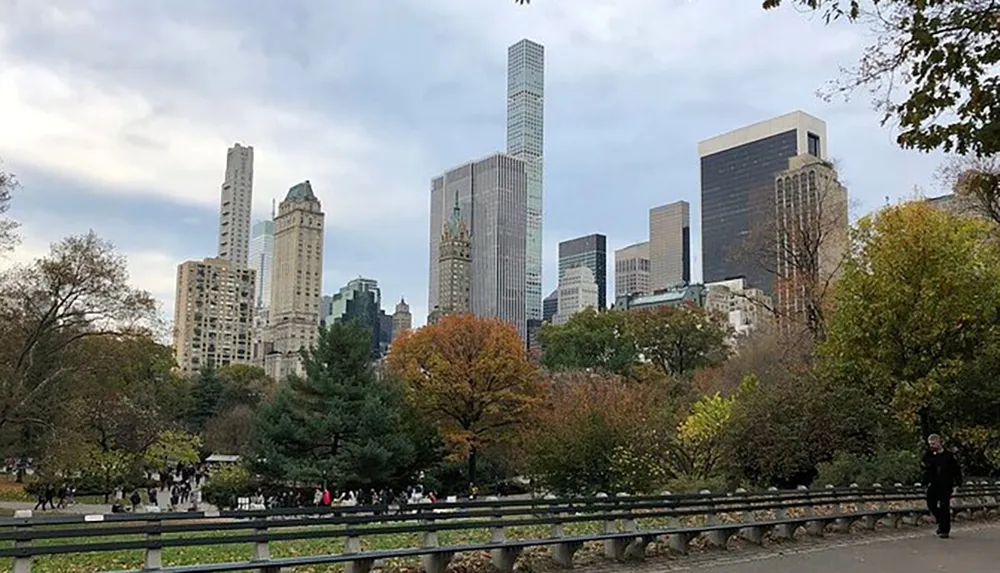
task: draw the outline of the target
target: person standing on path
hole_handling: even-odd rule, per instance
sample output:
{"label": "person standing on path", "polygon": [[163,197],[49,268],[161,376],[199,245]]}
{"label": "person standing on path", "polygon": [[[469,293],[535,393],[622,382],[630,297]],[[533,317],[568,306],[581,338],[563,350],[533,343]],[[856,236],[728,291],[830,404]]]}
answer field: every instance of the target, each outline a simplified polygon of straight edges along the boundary
{"label": "person standing on path", "polygon": [[962,481],[961,468],[953,453],[945,449],[940,434],[931,434],[927,439],[929,449],[925,454],[922,461],[923,477],[923,483],[927,485],[927,504],[937,523],[937,535],[942,538],[948,538],[950,534],[951,522],[951,510],[950,503],[954,488],[960,485]]}

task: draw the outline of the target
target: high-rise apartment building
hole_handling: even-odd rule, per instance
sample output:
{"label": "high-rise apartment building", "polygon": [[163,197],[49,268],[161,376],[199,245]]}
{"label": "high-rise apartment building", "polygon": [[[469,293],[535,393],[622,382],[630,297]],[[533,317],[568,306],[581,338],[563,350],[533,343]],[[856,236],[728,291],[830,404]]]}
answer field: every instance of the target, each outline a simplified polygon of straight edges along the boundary
{"label": "high-rise apartment building", "polygon": [[508,48],[507,93],[507,154],[525,161],[527,181],[527,206],[526,287],[526,319],[533,320],[542,320],[543,193],[544,105],[544,46],[526,39],[522,39]]}
{"label": "high-rise apartment building", "polygon": [[559,243],[558,250],[559,257],[558,264],[559,280],[561,280],[567,270],[580,266],[587,266],[591,271],[597,284],[599,300],[596,306],[597,310],[604,310],[607,306],[607,244],[606,236],[601,234],[592,234]]}
{"label": "high-rise apartment building", "polygon": [[393,342],[402,334],[412,329],[412,315],[410,310],[410,306],[406,303],[405,298],[401,298],[400,302],[396,305],[395,310],[392,316],[392,326],[391,335]]}
{"label": "high-rise apartment building", "polygon": [[690,206],[685,200],[673,203],[653,208],[649,212],[649,236],[650,290],[655,291],[667,289],[682,283],[691,283]]}
{"label": "high-rise apartment building", "polygon": [[628,295],[645,294],[652,292],[650,286],[650,255],[649,242],[641,242],[616,250],[614,254],[615,260],[615,299]]}
{"label": "high-rise apartment building", "polygon": [[827,151],[826,125],[823,121],[799,110],[709,139],[698,144],[701,175],[702,247],[703,281],[713,282],[744,276],[751,285],[773,293],[773,276],[743,253],[757,225],[765,229],[774,212],[773,203],[774,177],[788,167],[788,160],[796,155],[809,154],[825,160]]}
{"label": "high-rise apartment building", "polygon": [[253,147],[236,144],[227,153],[225,178],[221,188],[220,220],[218,242],[219,258],[247,265],[249,248],[253,189]]}
{"label": "high-rise apartment building", "polygon": [[265,351],[265,369],[272,378],[281,380],[291,373],[303,373],[299,350],[315,346],[319,329],[323,262],[324,212],[308,180],[290,188],[285,198],[279,205],[277,215],[274,220],[274,250],[268,332],[269,348]]}
{"label": "high-rise apartment building", "polygon": [[830,163],[808,154],[792,157],[788,162],[788,169],[779,173],[774,180],[775,229],[777,237],[775,247],[777,282],[776,286],[777,312],[783,324],[807,324],[811,320],[819,320],[809,315],[838,277],[848,248],[849,211],[847,190],[839,181],[837,173]]}
{"label": "high-rise apartment building", "polygon": [[553,324],[562,324],[566,322],[575,314],[587,308],[597,308],[599,297],[599,290],[593,273],[589,267],[583,266],[578,266],[566,270],[560,278],[558,290],[558,310],[553,320]]}
{"label": "high-rise apartment building", "polygon": [[174,344],[176,361],[183,373],[192,374],[206,367],[219,367],[237,363],[251,363],[253,356],[253,332],[255,271],[241,264],[218,258],[209,258],[202,261],[187,261],[178,265],[177,272],[174,325]]}
{"label": "high-rise apartment building", "polygon": [[440,252],[443,225],[453,213],[457,194],[460,218],[467,228],[471,239],[470,310],[475,316],[499,318],[514,325],[522,336],[526,337],[525,260],[527,217],[527,171],[525,162],[506,154],[496,153],[485,158],[459,166],[431,180],[429,295],[428,308],[433,309],[440,304],[441,273]]}

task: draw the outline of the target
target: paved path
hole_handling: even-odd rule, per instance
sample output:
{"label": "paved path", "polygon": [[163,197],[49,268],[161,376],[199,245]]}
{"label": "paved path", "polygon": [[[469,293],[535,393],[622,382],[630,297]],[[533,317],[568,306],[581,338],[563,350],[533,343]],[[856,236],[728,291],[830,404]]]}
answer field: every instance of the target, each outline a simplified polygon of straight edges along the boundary
{"label": "paved path", "polygon": [[933,529],[926,528],[903,535],[851,540],[822,544],[796,551],[791,545],[783,552],[686,566],[680,561],[662,570],[690,570],[702,573],[958,573],[997,573],[1000,569],[1000,524],[958,527],[950,539],[942,540],[933,535]]}

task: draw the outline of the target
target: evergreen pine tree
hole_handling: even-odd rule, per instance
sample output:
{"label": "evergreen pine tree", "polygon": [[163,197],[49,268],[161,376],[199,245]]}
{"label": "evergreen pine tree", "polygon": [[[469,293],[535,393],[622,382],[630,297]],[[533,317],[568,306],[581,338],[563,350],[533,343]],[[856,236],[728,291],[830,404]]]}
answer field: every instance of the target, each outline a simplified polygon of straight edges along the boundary
{"label": "evergreen pine tree", "polygon": [[323,330],[315,348],[304,353],[305,377],[289,377],[289,383],[261,408],[256,421],[254,451],[258,472],[273,479],[291,479],[343,488],[378,487],[406,480],[414,455],[414,448],[402,424],[402,393],[397,383],[377,377],[371,361],[371,343],[367,332],[358,324],[337,322]]}
{"label": "evergreen pine tree", "polygon": [[210,365],[202,368],[192,388],[192,399],[191,408],[188,417],[192,430],[201,431],[209,420],[218,414],[221,407],[225,386],[215,370]]}

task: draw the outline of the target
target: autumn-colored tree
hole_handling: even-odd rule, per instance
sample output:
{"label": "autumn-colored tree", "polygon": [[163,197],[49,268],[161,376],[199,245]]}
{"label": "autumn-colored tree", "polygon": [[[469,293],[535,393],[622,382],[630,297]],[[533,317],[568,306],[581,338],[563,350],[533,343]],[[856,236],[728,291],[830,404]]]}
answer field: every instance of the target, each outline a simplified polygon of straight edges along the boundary
{"label": "autumn-colored tree", "polygon": [[90,233],[68,238],[53,245],[50,254],[26,266],[15,266],[0,274],[0,433],[26,435],[25,429],[49,428],[52,420],[49,404],[58,398],[73,374],[89,364],[76,356],[84,339],[109,335],[124,338],[144,335],[155,320],[155,302],[149,293],[131,288],[125,258],[114,251],[113,246]]}
{"label": "autumn-colored tree", "polygon": [[539,339],[542,350],[542,364],[552,371],[592,369],[596,371],[628,376],[639,361],[638,350],[627,324],[628,315],[620,312],[599,312],[591,307],[571,316],[566,323],[558,325],[547,324],[542,328]]}
{"label": "autumn-colored tree", "polygon": [[698,369],[720,363],[727,358],[728,350],[727,341],[730,335],[730,327],[722,318],[693,304],[682,304],[677,306],[662,306],[654,309],[631,312],[627,317],[631,332],[643,357],[656,367],[665,376],[687,377]]}
{"label": "autumn-colored tree", "polygon": [[548,401],[523,428],[523,449],[527,473],[544,489],[560,494],[633,493],[655,492],[675,476],[670,454],[674,444],[675,413],[676,403],[662,385],[627,382],[618,377],[582,372],[563,372],[552,374]]}
{"label": "autumn-colored tree", "polygon": [[456,454],[467,457],[470,484],[475,479],[477,454],[492,443],[504,440],[539,401],[540,389],[538,374],[528,358],[524,342],[512,325],[496,319],[476,317],[470,314],[448,315],[437,323],[404,334],[393,343],[388,356],[389,371],[407,385],[409,399],[416,407],[436,421],[441,434]]}
{"label": "autumn-colored tree", "polygon": [[901,420],[929,434],[941,420],[951,418],[953,414],[942,410],[945,398],[969,379],[967,372],[989,355],[1000,340],[1000,251],[991,237],[991,223],[975,218],[957,217],[920,201],[889,207],[858,222],[852,253],[836,290],[837,310],[820,354],[825,371],[856,386],[857,391],[897,413]]}

